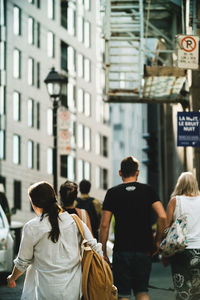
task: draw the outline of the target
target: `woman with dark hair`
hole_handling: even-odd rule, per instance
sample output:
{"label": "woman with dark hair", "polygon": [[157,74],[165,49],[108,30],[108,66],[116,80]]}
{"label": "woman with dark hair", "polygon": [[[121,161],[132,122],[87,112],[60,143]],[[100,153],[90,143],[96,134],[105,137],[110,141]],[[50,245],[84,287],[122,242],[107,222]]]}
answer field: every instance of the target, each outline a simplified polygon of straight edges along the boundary
{"label": "woman with dark hair", "polygon": [[74,202],[76,201],[78,193],[78,186],[76,183],[66,180],[60,187],[60,197],[61,203],[63,210],[68,212],[70,214],[77,214],[82,221],[87,225],[91,232],[92,232],[91,224],[90,222],[90,218],[86,210],[84,209],[75,208]]}
{"label": "woman with dark hair", "polygon": [[[26,271],[26,275],[21,300],[80,300],[82,296],[81,279],[80,245],[81,237],[75,222],[71,215],[66,212],[63,212],[62,208],[58,205],[55,192],[53,188],[49,183],[42,181],[31,186],[28,191],[29,197],[33,208],[37,216],[25,224],[23,231],[22,238],[18,255],[14,261],[15,265],[13,269],[12,274],[8,276],[8,286],[12,288],[16,286],[15,280]],[[83,222],[85,237],[92,248],[93,248],[102,256],[101,244],[96,242],[87,226]]]}
{"label": "woman with dark hair", "polygon": [[[183,172],[178,179],[167,208],[167,212],[168,228],[176,218],[183,214],[187,214],[187,233],[186,237],[188,242],[186,249],[182,252],[176,254],[169,259],[171,263],[172,274],[175,291],[177,300],[185,299],[190,300],[196,300],[200,299],[200,193],[197,180],[195,176],[190,172]],[[167,263],[167,259],[164,259],[164,263]]]}

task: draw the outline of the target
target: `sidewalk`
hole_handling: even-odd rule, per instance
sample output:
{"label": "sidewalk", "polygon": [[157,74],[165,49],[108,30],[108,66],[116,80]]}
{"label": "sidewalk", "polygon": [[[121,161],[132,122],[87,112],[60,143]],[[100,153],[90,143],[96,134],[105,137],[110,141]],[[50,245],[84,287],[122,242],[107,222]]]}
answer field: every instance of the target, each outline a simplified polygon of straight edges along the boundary
{"label": "sidewalk", "polygon": [[175,300],[175,296],[173,291],[169,291],[168,289],[173,289],[173,284],[171,274],[170,266],[166,267],[163,267],[161,262],[157,262],[159,263],[153,263],[152,265],[152,269],[149,286],[156,287],[156,289],[152,288],[149,288],[149,292],[150,298],[152,300]]}

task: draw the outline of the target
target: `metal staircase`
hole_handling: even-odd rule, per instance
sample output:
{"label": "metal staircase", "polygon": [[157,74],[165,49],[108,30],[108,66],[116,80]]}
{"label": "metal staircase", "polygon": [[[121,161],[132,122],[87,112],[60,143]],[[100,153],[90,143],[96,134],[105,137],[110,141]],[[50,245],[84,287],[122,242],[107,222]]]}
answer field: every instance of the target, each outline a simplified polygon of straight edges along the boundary
{"label": "metal staircase", "polygon": [[[180,69],[178,71],[173,60],[172,55],[175,51],[175,44],[174,42],[178,27],[177,22],[180,18],[180,7],[179,0],[175,3],[171,0],[105,0],[105,7],[104,29],[105,47],[105,101],[112,102],[137,102],[142,103],[155,102],[178,102],[182,101],[180,94],[185,78],[185,71]],[[151,43],[152,39],[156,40],[157,44],[153,48]]]}
{"label": "metal staircase", "polygon": [[105,25],[104,29],[106,53],[105,52],[106,74],[106,96],[111,96],[122,97],[128,94],[130,96],[141,96],[142,90],[143,67],[144,61],[144,47],[143,43],[144,39],[143,34],[143,0],[107,0],[105,6]]}

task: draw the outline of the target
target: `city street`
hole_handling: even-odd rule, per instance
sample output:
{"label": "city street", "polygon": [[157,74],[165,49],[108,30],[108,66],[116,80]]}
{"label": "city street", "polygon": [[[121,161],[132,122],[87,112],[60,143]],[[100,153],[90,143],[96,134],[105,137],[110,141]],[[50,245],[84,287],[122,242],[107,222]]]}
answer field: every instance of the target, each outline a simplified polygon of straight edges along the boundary
{"label": "city street", "polygon": [[[168,290],[173,288],[173,286],[170,273],[170,267],[166,268],[162,267],[161,263],[153,263],[153,267],[151,277],[150,283],[151,289],[150,287],[149,292],[151,300],[175,300],[173,292]],[[18,279],[16,288],[12,289],[8,288],[4,282],[3,286],[1,282],[0,291],[0,300],[20,300],[21,291],[22,291],[24,277],[22,277]]]}

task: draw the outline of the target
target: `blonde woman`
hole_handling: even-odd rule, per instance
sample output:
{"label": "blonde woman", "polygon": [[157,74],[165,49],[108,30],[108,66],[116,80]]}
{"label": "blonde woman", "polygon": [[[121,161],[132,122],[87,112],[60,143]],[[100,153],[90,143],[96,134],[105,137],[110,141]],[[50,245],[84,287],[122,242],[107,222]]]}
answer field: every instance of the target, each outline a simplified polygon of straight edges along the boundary
{"label": "blonde woman", "polygon": [[185,172],[180,175],[177,181],[175,188],[171,196],[171,199],[168,204],[167,211],[167,215],[168,227],[172,224],[173,220],[180,215],[180,210],[177,204],[178,199],[181,210],[181,214],[187,214],[188,231],[187,234],[188,245],[184,251],[175,255],[171,259],[171,267],[175,291],[176,293],[176,300],[186,299],[189,300],[200,300],[200,194],[197,181],[194,175],[190,172]]}

